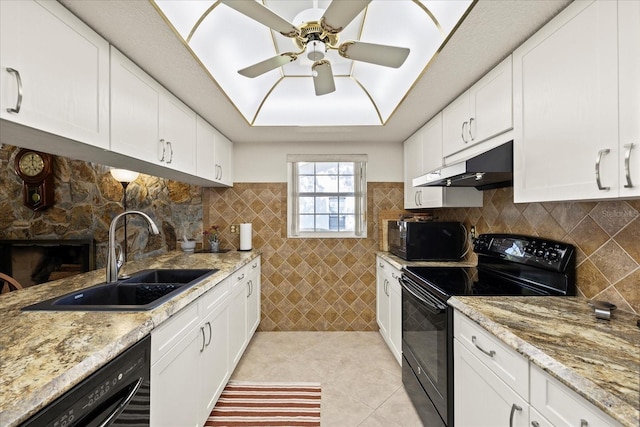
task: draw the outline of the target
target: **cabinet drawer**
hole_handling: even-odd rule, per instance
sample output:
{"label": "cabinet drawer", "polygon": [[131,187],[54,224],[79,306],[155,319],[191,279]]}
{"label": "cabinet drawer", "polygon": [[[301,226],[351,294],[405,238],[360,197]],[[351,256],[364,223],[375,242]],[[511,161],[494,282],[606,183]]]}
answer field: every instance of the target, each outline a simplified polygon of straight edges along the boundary
{"label": "cabinet drawer", "polygon": [[596,407],[563,384],[545,372],[537,366],[531,365],[531,405],[554,425],[585,425],[590,427],[607,426],[616,426],[620,425]]}
{"label": "cabinet drawer", "polygon": [[526,358],[507,346],[490,333],[464,315],[456,311],[454,315],[454,336],[473,354],[485,364],[510,387],[527,401],[529,394],[529,363]]}
{"label": "cabinet drawer", "polygon": [[151,362],[152,364],[159,360],[162,356],[180,341],[191,330],[197,326],[199,320],[198,303],[193,303],[180,311],[151,332]]}
{"label": "cabinet drawer", "polygon": [[229,279],[225,279],[219,283],[212,289],[207,292],[200,298],[198,302],[201,308],[201,314],[205,315],[215,308],[217,305],[227,297],[230,291],[230,285],[231,281]]}

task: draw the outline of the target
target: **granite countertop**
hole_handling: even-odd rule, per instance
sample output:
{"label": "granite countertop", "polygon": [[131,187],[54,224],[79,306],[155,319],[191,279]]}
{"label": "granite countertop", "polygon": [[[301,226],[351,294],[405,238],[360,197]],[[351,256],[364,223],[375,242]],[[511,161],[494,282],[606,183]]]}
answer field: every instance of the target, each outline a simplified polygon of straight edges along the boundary
{"label": "granite countertop", "polygon": [[16,425],[25,420],[123,351],[147,335],[153,329],[226,278],[230,274],[261,254],[255,250],[250,252],[204,253],[187,254],[180,252],[174,252],[147,259],[128,262],[123,268],[121,273],[132,273],[145,269],[168,268],[218,268],[217,272],[153,310],[138,312],[20,311],[22,307],[105,281],[105,269],[98,270],[9,293],[0,296],[0,426],[7,427]]}
{"label": "granite countertop", "polygon": [[397,269],[401,269],[405,266],[417,266],[440,267],[474,267],[477,265],[473,262],[464,260],[458,261],[407,261],[387,251],[380,251],[375,254],[387,261]]}
{"label": "granite countertop", "polygon": [[615,310],[610,321],[596,319],[586,300],[579,297],[450,297],[449,304],[467,316],[548,373],[566,385],[607,414],[625,426],[636,427],[640,425],[640,330],[637,326],[637,315]]}

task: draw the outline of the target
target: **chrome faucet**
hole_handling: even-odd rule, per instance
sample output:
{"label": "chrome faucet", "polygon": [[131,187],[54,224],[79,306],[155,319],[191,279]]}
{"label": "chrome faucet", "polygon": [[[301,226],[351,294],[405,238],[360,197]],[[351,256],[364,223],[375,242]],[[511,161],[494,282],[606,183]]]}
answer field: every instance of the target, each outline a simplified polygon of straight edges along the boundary
{"label": "chrome faucet", "polygon": [[[111,222],[109,229],[108,242],[107,264],[106,271],[106,283],[112,283],[117,282],[120,267],[123,263],[123,259],[116,256],[116,247],[119,246],[115,241],[115,230],[117,222],[120,218],[126,215],[134,214],[142,216],[147,222],[149,231],[152,235],[156,235],[160,234],[156,225],[152,219],[146,214],[140,211],[134,211],[126,211],[115,216]],[[120,257],[123,255],[121,250]]]}

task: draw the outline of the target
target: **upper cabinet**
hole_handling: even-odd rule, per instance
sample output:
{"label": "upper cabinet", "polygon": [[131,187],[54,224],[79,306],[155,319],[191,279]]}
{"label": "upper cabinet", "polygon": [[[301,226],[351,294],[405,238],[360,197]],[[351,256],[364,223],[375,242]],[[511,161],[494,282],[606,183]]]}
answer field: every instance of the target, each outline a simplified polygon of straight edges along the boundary
{"label": "upper cabinet", "polygon": [[196,171],[198,176],[225,186],[232,186],[233,182],[232,167],[232,143],[205,120],[198,116],[197,121],[196,135],[197,139],[197,163]]}
{"label": "upper cabinet", "polygon": [[444,207],[471,207],[482,206],[482,193],[473,188],[413,187],[413,179],[439,168],[443,163],[443,131],[442,114],[438,114],[419,130],[404,142],[405,197],[404,204],[405,209],[414,209]]}
{"label": "upper cabinet", "polygon": [[111,52],[111,150],[119,153],[184,172],[196,174],[196,114],[171,94],[121,53],[112,47]]}
{"label": "upper cabinet", "polygon": [[640,54],[640,3],[628,1],[584,1],[573,3],[514,52],[514,196],[516,202],[598,199],[640,196]]}
{"label": "upper cabinet", "polygon": [[447,157],[508,131],[513,128],[512,87],[512,59],[510,55],[502,62],[444,109],[442,114],[443,126],[443,156]]}
{"label": "upper cabinet", "polygon": [[[57,2],[0,1],[0,118],[104,149],[109,149],[109,44]],[[72,153],[57,153],[65,156]]]}

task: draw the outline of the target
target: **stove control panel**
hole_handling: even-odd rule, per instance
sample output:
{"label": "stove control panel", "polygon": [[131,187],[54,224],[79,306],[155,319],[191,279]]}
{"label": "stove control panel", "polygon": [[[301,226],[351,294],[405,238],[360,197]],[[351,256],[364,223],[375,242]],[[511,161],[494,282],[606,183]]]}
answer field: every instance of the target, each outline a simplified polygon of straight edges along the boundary
{"label": "stove control panel", "polygon": [[559,272],[563,272],[575,258],[575,251],[574,246],[570,244],[532,236],[526,236],[506,234],[481,234],[474,242],[474,252],[491,257],[498,257],[513,262],[530,265]]}

